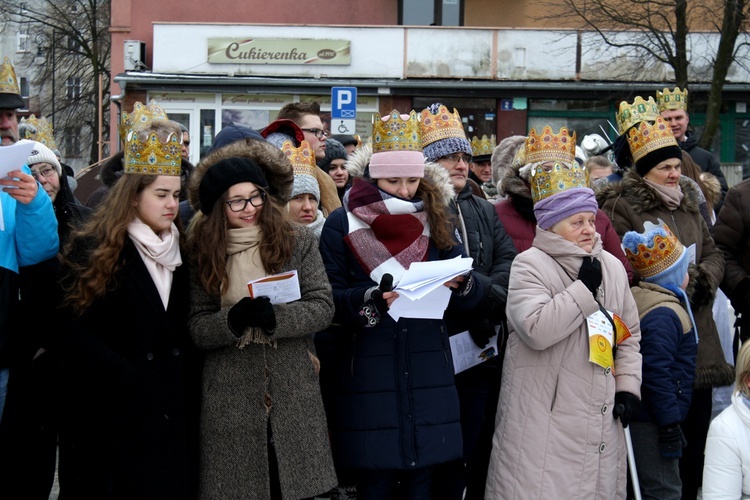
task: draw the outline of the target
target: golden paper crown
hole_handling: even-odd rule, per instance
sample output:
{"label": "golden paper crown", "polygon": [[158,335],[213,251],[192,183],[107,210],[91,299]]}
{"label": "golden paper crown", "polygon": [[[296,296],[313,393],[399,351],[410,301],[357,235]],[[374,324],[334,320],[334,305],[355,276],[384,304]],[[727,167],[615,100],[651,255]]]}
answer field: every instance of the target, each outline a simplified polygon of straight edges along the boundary
{"label": "golden paper crown", "polygon": [[588,188],[589,174],[587,167],[584,167],[574,160],[567,165],[556,162],[551,169],[545,169],[541,164],[531,170],[530,177],[530,184],[533,203],[535,204],[539,201],[566,190],[574,188]]}
{"label": "golden paper crown", "polygon": [[537,135],[535,128],[531,130],[525,142],[524,152],[526,164],[542,162],[561,162],[567,164],[575,163],[576,132],[569,133],[567,127],[562,127],[558,134],[553,134],[552,130],[550,126],[545,126],[542,131],[541,135]]}
{"label": "golden paper crown", "polygon": [[309,143],[304,139],[297,149],[291,141],[285,141],[282,146],[282,151],[289,160],[292,165],[294,175],[301,175],[303,174],[315,176],[315,168],[317,168],[315,155]]}
{"label": "golden paper crown", "polygon": [[662,91],[657,91],[657,103],[659,112],[667,110],[683,110],[687,111],[688,99],[688,89],[682,90],[678,87],[676,87],[673,92],[666,88]]}
{"label": "golden paper crown", "polygon": [[653,97],[649,97],[646,102],[641,96],[636,96],[635,100],[631,104],[624,101],[620,103],[616,118],[618,129],[620,135],[624,134],[628,129],[642,121],[655,121],[659,114],[659,110]]}
{"label": "golden paper crown", "polygon": [[471,142],[472,156],[477,157],[477,156],[490,155],[493,153],[496,146],[496,138],[494,134],[489,138],[484,134],[480,140],[477,136],[472,138]]}
{"label": "golden paper crown", "polygon": [[7,94],[16,94],[20,96],[20,90],[18,80],[13,66],[8,56],[6,56],[3,63],[0,67],[0,93]]}
{"label": "golden paper crown", "polygon": [[454,107],[453,113],[449,112],[446,106],[442,105],[438,108],[438,114],[433,114],[429,108],[423,109],[420,115],[422,143],[423,148],[428,145],[442,139],[451,138],[467,139],[464,131],[460,115]]}
{"label": "golden paper crown", "polygon": [[642,234],[634,232],[627,233],[623,240],[623,246],[627,257],[634,269],[645,279],[659,274],[668,269],[679,260],[683,252],[683,245],[666,224],[660,218],[658,226],[651,223],[644,224],[645,232]]}
{"label": "golden paper crown", "polygon": [[382,118],[380,114],[376,113],[374,117],[372,143],[373,153],[392,151],[422,151],[422,142],[420,132],[420,125],[415,111],[413,110],[407,115],[402,115],[396,110],[392,110],[389,115]]}
{"label": "golden paper crown", "polygon": [[641,158],[654,151],[669,146],[677,146],[676,140],[668,124],[660,116],[654,121],[653,125],[647,122],[642,122],[628,131],[627,139],[633,159],[636,164]]}
{"label": "golden paper crown", "polygon": [[141,102],[136,102],[131,113],[122,112],[120,127],[119,131],[120,137],[124,144],[127,140],[128,131],[132,130],[141,129],[154,121],[161,120],[168,120],[166,112],[152,99],[146,107]]}
{"label": "golden paper crown", "polygon": [[30,140],[42,143],[50,149],[57,149],[52,124],[44,117],[38,118],[33,114],[27,118],[21,118],[20,124],[27,124],[34,128],[36,132],[27,134],[24,138]]}

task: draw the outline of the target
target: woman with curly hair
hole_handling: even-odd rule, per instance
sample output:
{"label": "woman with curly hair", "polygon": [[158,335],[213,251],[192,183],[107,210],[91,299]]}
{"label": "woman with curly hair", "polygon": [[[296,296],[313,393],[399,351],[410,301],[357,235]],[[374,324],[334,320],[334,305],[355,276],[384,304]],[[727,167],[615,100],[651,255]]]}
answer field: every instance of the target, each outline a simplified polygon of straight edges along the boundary
{"label": "woman with curly hair", "polygon": [[[158,132],[154,122],[148,130],[130,133],[125,156],[125,174],[113,187],[108,197],[79,232],[74,233],[66,252],[66,310],[70,317],[69,335],[62,344],[65,381],[66,414],[60,430],[60,493],[73,498],[132,498],[175,499],[193,498],[197,447],[197,382],[194,351],[187,330],[188,302],[188,271],[182,260],[179,229],[176,222],[180,191],[179,131]],[[146,162],[144,150],[156,147],[156,166]]]}
{"label": "woman with curly hair", "polygon": [[[216,150],[202,160],[192,175],[189,196],[197,212],[188,230],[188,241],[195,268],[190,287],[192,300],[189,325],[193,340],[206,354],[203,381],[201,421],[201,458],[199,495],[200,499],[307,498],[331,489],[336,484],[316,368],[312,334],[327,327],[333,314],[333,302],[314,233],[291,222],[285,209],[293,183],[292,166],[281,151],[264,141],[246,138]],[[248,281],[291,270],[298,273],[300,299],[284,303],[272,303],[267,296],[249,296]]]}

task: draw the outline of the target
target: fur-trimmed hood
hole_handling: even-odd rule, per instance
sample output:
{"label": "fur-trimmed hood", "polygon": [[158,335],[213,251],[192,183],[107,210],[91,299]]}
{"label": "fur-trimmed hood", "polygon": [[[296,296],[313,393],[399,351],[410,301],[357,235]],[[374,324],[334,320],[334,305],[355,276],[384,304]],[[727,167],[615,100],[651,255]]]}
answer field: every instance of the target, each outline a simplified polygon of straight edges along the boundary
{"label": "fur-trimmed hood", "polygon": [[[663,206],[663,202],[658,192],[654,189],[636,172],[632,170],[626,170],[621,182],[607,183],[596,189],[597,200],[601,208],[605,201],[611,198],[621,197],[628,201],[636,212],[651,212]],[[700,196],[694,182],[682,176],[679,183],[684,197],[678,209],[685,212],[691,212],[699,214]]]}
{"label": "fur-trimmed hood", "polygon": [[262,169],[269,186],[269,193],[280,206],[285,206],[290,196],[293,184],[293,175],[292,166],[281,150],[262,140],[245,138],[225,146],[214,151],[200,161],[190,178],[188,192],[190,204],[196,211],[200,210],[199,191],[200,184],[206,171],[221,160],[234,157],[251,159]]}
{"label": "fur-trimmed hood", "polygon": [[492,169],[492,183],[496,185],[499,193],[506,196],[515,195],[531,198],[530,188],[519,176],[520,165],[513,166],[513,160],[518,150],[524,147],[526,136],[516,135],[505,138],[496,147],[492,155],[491,161]]}
{"label": "fur-trimmed hood", "polygon": [[[424,179],[440,187],[444,203],[448,205],[456,196],[453,185],[447,172],[441,165],[433,162],[426,162]],[[345,165],[351,179],[358,178],[364,178],[365,169],[369,166],[372,155],[372,147],[368,144],[354,151],[349,157]]]}

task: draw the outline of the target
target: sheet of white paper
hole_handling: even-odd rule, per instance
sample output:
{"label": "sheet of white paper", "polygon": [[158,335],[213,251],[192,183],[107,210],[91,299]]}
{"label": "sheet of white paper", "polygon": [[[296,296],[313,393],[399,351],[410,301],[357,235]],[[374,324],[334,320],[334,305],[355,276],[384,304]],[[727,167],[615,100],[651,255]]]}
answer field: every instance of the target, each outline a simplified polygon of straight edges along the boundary
{"label": "sheet of white paper", "polygon": [[389,315],[397,322],[401,317],[431,319],[442,319],[449,302],[452,290],[447,287],[441,286],[430,293],[417,300],[412,300],[401,294],[392,304],[388,311]]}
{"label": "sheet of white paper", "polygon": [[[261,281],[257,280],[248,282],[248,285],[252,287],[254,297],[265,296],[269,297],[272,304],[282,304],[292,302],[301,298],[301,294],[297,272],[296,270],[291,273],[282,273],[279,275],[268,276],[260,279],[265,281]],[[271,277],[281,277],[275,280],[267,280]]]}
{"label": "sheet of white paper", "polygon": [[0,147],[0,178],[7,177],[8,173],[14,170],[20,169],[26,162],[34,146],[34,141],[22,141],[9,146]]}
{"label": "sheet of white paper", "polygon": [[[473,341],[468,331],[465,331],[449,337],[454,369],[454,373],[459,373],[479,364],[489,359],[498,355],[498,335],[491,337],[487,346],[483,348],[478,347]],[[499,324],[496,328],[496,332],[500,331]]]}
{"label": "sheet of white paper", "polygon": [[695,264],[696,262],[696,245],[695,243],[685,248],[688,253],[689,264],[690,263]]}
{"label": "sheet of white paper", "polygon": [[451,279],[459,275],[464,274],[471,270],[473,260],[470,258],[458,257],[453,259],[425,262],[416,262],[411,264],[408,270],[404,273],[395,290],[401,294],[403,292],[412,300],[421,298],[427,294],[438,288]]}

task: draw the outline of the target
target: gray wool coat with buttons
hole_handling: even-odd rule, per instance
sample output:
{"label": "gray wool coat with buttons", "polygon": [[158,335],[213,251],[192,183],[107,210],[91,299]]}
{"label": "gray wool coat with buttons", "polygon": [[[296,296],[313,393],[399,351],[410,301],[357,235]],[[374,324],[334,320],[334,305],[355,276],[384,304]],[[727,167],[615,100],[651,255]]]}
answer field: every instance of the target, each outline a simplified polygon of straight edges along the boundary
{"label": "gray wool coat with buttons", "polygon": [[192,337],[198,347],[206,351],[202,392],[200,499],[237,500],[270,498],[267,435],[269,418],[277,453],[282,497],[292,499],[311,497],[329,490],[336,484],[318,378],[309,353],[314,353],[313,334],[328,327],[333,315],[333,300],[315,234],[301,227],[296,235],[296,249],[282,271],[297,270],[302,298],[291,303],[274,305],[277,325],[273,335],[276,345],[251,343],[242,349],[237,347],[237,338],[227,323],[228,308],[222,308],[219,295],[207,294],[196,277],[191,282],[191,311],[189,326]]}
{"label": "gray wool coat with buttons", "polygon": [[616,356],[614,370],[607,370],[589,361],[589,340],[585,320],[599,308],[584,283],[576,279],[585,251],[554,233],[538,229],[532,247],[517,256],[512,265],[506,309],[510,331],[504,362],[500,397],[485,499],[520,499],[563,498],[567,499],[626,498],[626,451],[622,426],[612,415],[615,392],[626,391],[640,398],[641,358],[639,351],[640,330],[637,310],[623,265],[618,259],[602,249],[599,239],[590,254],[601,260],[603,279],[597,298],[604,307],[620,316],[631,332],[631,336],[620,344]]}

